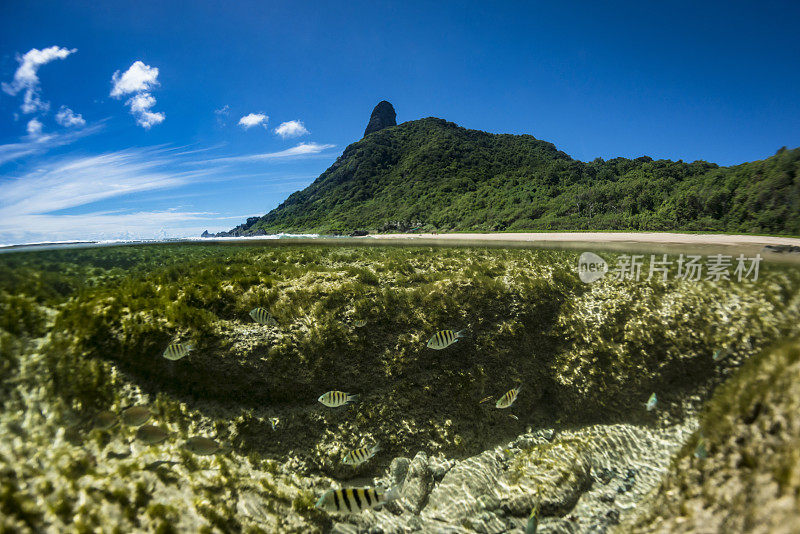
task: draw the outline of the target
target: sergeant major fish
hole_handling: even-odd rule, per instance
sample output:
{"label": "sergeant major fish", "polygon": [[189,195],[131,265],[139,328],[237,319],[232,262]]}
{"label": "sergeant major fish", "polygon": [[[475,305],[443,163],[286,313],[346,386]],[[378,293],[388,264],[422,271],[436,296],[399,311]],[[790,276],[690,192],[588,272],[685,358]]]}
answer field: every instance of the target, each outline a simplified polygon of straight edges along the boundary
{"label": "sergeant major fish", "polygon": [[443,331],[436,332],[427,343],[427,347],[436,350],[442,350],[457,342],[459,339],[464,337],[464,330],[456,332],[452,330],[441,330]]}
{"label": "sergeant major fish", "polygon": [[315,505],[316,508],[331,513],[357,513],[369,508],[377,508],[396,497],[396,493],[393,491],[386,493],[381,490],[373,488],[347,488],[343,489],[329,490],[319,499]]}
{"label": "sergeant major fish", "polygon": [[168,345],[163,354],[163,357],[169,360],[178,360],[186,356],[194,349],[194,345],[190,343],[173,343]]}
{"label": "sergeant major fish", "polygon": [[508,391],[496,402],[496,408],[501,409],[505,409],[511,407],[517,398],[522,386],[521,385],[516,388]]}
{"label": "sergeant major fish", "polygon": [[271,315],[268,310],[262,307],[257,307],[250,311],[249,314],[253,320],[260,324],[270,326],[277,326],[277,321]]}
{"label": "sergeant major fish", "polygon": [[358,400],[359,395],[351,395],[345,392],[339,391],[329,391],[319,397],[317,401],[328,407],[339,407]]}
{"label": "sergeant major fish", "polygon": [[364,447],[352,450],[347,453],[343,459],[343,463],[347,465],[357,466],[371,459],[375,454],[381,450],[379,444],[377,444],[372,447]]}

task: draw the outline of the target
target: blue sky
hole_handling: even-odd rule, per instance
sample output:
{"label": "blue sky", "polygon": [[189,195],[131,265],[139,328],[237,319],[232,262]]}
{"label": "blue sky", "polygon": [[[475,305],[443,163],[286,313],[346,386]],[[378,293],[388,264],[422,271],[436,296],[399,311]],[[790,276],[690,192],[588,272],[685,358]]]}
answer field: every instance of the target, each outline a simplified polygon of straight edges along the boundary
{"label": "blue sky", "polygon": [[733,164],[769,156],[782,146],[800,146],[800,41],[797,37],[798,2],[621,2],[205,2],[103,2],[6,0],[0,4],[0,199],[0,243],[60,239],[183,236],[231,228],[249,216],[263,214],[324,171],[348,144],[360,138],[374,104],[383,99],[393,102],[400,122],[430,116],[441,117],[467,127],[501,133],[527,133],[552,142],[576,159],[646,156]]}

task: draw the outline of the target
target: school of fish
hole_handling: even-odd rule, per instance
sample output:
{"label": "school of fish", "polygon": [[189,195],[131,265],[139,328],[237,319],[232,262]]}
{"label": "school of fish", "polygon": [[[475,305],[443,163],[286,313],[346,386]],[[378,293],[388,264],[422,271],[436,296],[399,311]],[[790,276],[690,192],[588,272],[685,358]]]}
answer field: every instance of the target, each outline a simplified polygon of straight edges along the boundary
{"label": "school of fish", "polygon": [[[331,513],[356,513],[368,509],[378,508],[395,497],[396,488],[387,493],[376,487],[330,489],[324,493],[316,503],[315,508]],[[167,440],[173,434],[167,429],[159,425],[146,424],[153,414],[147,406],[131,406],[120,412],[119,419],[122,424],[137,428],[135,435],[136,439],[148,445],[156,445]],[[187,451],[199,456],[218,454],[224,448],[214,439],[202,436],[187,438],[181,447]],[[427,343],[427,348],[443,351],[465,337],[465,331],[441,330],[434,333]],[[358,401],[359,395],[337,390],[331,390],[319,396],[318,402],[329,408],[338,408]],[[342,463],[356,467],[367,462],[381,450],[377,443],[371,447],[367,446],[349,450],[342,459]],[[188,356],[195,348],[194,343],[169,343],[162,356],[169,360],[176,361]],[[117,415],[113,411],[101,411],[94,416],[94,428],[107,432],[118,423]],[[268,310],[262,307],[256,307],[248,313],[257,324],[275,327],[278,323]],[[495,403],[496,409],[507,409],[512,407],[519,396],[522,384],[503,394]],[[538,509],[533,509],[524,530],[529,534],[536,532],[538,525]],[[702,435],[695,450],[695,457],[704,458],[708,455]],[[657,407],[657,396],[654,391],[645,404],[646,410],[651,411]],[[725,349],[719,349],[713,355],[713,361],[719,361],[731,352]],[[353,321],[354,328],[363,328],[368,323],[363,318]],[[274,417],[269,419],[274,432],[278,427],[279,419]],[[492,396],[482,399],[479,404],[490,401]],[[510,414],[511,418],[519,420],[516,415]]]}

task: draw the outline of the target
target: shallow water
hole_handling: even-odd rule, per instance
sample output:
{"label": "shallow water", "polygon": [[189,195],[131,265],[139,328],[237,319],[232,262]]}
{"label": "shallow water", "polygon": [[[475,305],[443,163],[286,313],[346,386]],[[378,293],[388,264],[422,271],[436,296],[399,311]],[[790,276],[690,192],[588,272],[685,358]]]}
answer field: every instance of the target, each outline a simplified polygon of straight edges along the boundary
{"label": "shallow water", "polygon": [[[31,531],[116,526],[122,530],[311,532],[406,531],[496,532],[521,531],[532,508],[539,509],[539,531],[603,531],[615,528],[664,478],[673,460],[696,436],[705,401],[744,364],[777,342],[798,335],[800,272],[793,255],[766,254],[755,248],[563,243],[534,247],[505,243],[389,243],[365,240],[276,240],[227,243],[173,243],[93,247],[66,245],[0,254],[0,391],[3,405],[0,462],[2,527]],[[358,486],[397,488],[398,498],[377,510],[337,516],[313,508],[328,488]],[[107,428],[106,410],[117,417],[130,406],[147,406],[153,416],[146,423],[168,431],[165,439],[153,444],[137,439],[137,427],[119,420]],[[608,274],[589,284],[579,278],[581,252],[595,252],[608,263]],[[380,442],[381,452],[357,467],[341,463],[347,451]],[[439,330],[466,331],[466,336],[441,351],[426,347],[428,340]],[[223,447],[216,454],[198,455],[182,446],[191,437],[210,437]],[[332,409],[316,400],[331,389],[360,395],[359,401]],[[191,343],[192,351],[174,362],[162,356],[169,343]],[[677,277],[691,255],[705,268],[698,280]],[[509,410],[497,410],[495,400],[521,383],[520,395]],[[717,253],[730,256],[726,274],[705,279]],[[267,309],[277,325],[255,323],[249,312],[258,306]],[[624,266],[640,254],[641,276]],[[644,404],[654,391],[659,396],[655,411]],[[759,252],[758,275],[747,269]],[[735,271],[740,253],[745,271]]]}

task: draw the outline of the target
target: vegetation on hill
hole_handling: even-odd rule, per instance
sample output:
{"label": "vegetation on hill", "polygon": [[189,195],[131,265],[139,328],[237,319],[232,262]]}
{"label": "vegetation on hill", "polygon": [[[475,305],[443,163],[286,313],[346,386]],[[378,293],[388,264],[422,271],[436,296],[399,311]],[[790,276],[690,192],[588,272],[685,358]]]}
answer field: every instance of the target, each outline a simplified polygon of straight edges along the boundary
{"label": "vegetation on hill", "polygon": [[285,202],[258,220],[251,220],[224,235],[246,235],[283,232],[349,233],[355,230],[392,231],[417,228],[421,231],[540,231],[577,230],[712,231],[738,233],[800,234],[800,149],[782,149],[767,159],[724,168],[712,163],[654,160],[648,157],[581,162],[556,149],[554,145],[527,135],[492,134],[460,127],[440,119],[427,118],[380,130],[347,147],[337,161],[308,187],[289,196]]}

